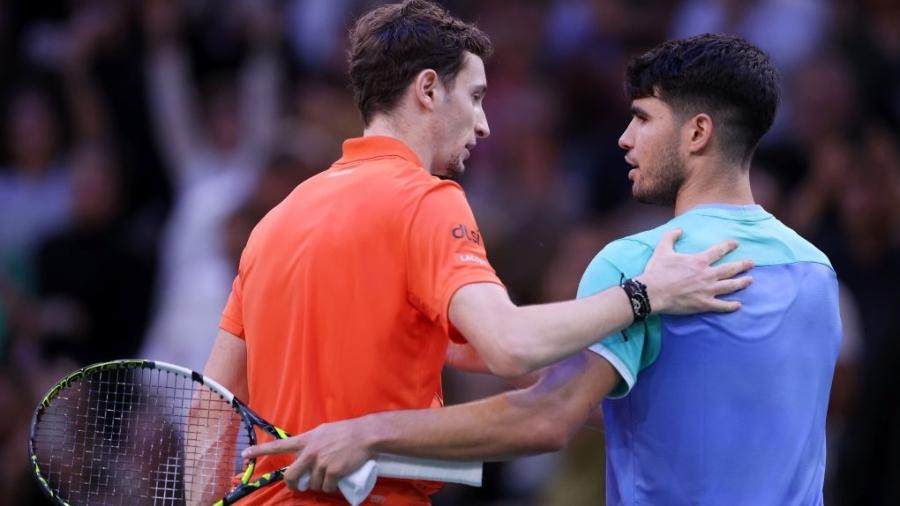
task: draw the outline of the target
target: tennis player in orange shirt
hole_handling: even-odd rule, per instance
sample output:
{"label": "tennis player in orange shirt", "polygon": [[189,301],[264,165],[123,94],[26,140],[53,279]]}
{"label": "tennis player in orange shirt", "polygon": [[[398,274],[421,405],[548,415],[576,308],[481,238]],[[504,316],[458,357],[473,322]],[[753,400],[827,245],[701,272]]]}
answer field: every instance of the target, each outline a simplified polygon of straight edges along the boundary
{"label": "tennis player in orange shirt", "polygon": [[[301,184],[256,226],[244,250],[218,336],[204,372],[219,381],[266,419],[277,421],[287,432],[298,434],[328,422],[389,410],[442,406],[441,369],[445,362],[463,367],[486,365],[493,373],[507,377],[520,376],[578,352],[605,335],[626,327],[648,312],[680,313],[737,310],[740,304],[715,297],[746,287],[751,279],[734,277],[752,266],[748,261],[709,266],[737,246],[727,241],[693,257],[673,252],[677,232],[667,233],[642,276],[591,297],[569,302],[521,307],[514,305],[487,259],[485,243],[460,185],[444,178],[460,175],[472,149],[491,132],[481,104],[487,90],[483,60],[492,52],[490,39],[475,26],[462,22],[428,0],[413,0],[379,7],[360,17],[350,35],[350,78],[365,127],[362,137],[344,141],[343,156],[328,169]],[[428,496],[438,488],[434,483],[381,479],[368,500],[373,504],[429,504]],[[254,504],[344,504],[342,497],[324,492],[294,492],[280,483],[248,498]],[[256,466],[260,474],[292,463],[290,455],[266,455]],[[322,490],[324,475],[313,473],[310,489]],[[609,382],[618,378],[610,366]]]}

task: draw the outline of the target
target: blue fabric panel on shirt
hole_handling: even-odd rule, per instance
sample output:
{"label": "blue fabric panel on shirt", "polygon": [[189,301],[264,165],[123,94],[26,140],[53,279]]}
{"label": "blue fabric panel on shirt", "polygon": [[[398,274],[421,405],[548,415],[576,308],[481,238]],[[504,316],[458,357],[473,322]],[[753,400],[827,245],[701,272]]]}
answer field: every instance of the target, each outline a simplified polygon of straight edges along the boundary
{"label": "blue fabric panel on shirt", "polygon": [[753,268],[754,285],[736,297],[745,307],[737,313],[662,318],[662,347],[658,360],[641,372],[637,387],[624,399],[606,401],[604,407],[609,465],[608,504],[818,504],[821,500],[825,455],[824,423],[832,374],[839,347],[840,321],[836,311],[836,279],[832,270],[815,262]]}

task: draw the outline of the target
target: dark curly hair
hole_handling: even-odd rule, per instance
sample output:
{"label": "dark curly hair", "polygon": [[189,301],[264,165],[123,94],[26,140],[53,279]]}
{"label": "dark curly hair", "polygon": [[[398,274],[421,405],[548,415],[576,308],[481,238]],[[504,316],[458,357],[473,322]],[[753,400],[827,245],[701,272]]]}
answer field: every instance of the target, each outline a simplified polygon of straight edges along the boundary
{"label": "dark curly hair", "polygon": [[490,39],[483,31],[452,16],[441,6],[426,0],[408,0],[401,3],[384,5],[369,12],[358,19],[350,32],[349,75],[356,103],[367,126],[375,113],[390,111],[414,77],[424,69],[433,69],[445,85],[452,86],[464,60],[464,52],[468,51],[484,59],[490,56],[493,50]]}
{"label": "dark curly hair", "polygon": [[741,38],[722,34],[705,34],[689,38],[665,42],[632,60],[627,69],[625,87],[629,99],[656,97],[664,101],[681,117],[704,112],[711,116],[718,130],[718,143],[724,155],[735,161],[746,162],[751,158],[760,139],[771,126],[779,103],[778,73],[764,52]]}

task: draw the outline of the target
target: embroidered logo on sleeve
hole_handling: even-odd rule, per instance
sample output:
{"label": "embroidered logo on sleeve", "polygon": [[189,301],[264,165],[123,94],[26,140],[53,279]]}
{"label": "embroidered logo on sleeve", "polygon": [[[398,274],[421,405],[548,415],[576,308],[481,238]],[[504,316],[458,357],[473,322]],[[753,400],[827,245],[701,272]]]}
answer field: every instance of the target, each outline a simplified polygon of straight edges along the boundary
{"label": "embroidered logo on sleeve", "polygon": [[471,230],[464,224],[460,224],[456,226],[451,230],[452,236],[456,239],[466,239],[480,246],[481,240],[480,232],[477,230]]}
{"label": "embroidered logo on sleeve", "polygon": [[469,254],[459,254],[458,258],[460,262],[474,263],[485,266],[489,266],[489,263],[484,259],[475,255]]}

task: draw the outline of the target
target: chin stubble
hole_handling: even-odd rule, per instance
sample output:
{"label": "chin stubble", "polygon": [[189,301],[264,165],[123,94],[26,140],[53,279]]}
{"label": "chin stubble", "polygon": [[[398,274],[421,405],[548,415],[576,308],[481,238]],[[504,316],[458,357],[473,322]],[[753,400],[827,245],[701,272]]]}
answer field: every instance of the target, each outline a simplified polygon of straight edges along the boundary
{"label": "chin stubble", "polygon": [[677,143],[668,143],[665,149],[661,150],[655,173],[651,178],[644,177],[644,184],[642,189],[635,184],[634,197],[638,202],[669,207],[674,206],[679,190],[685,181],[685,170],[683,161],[678,158]]}

